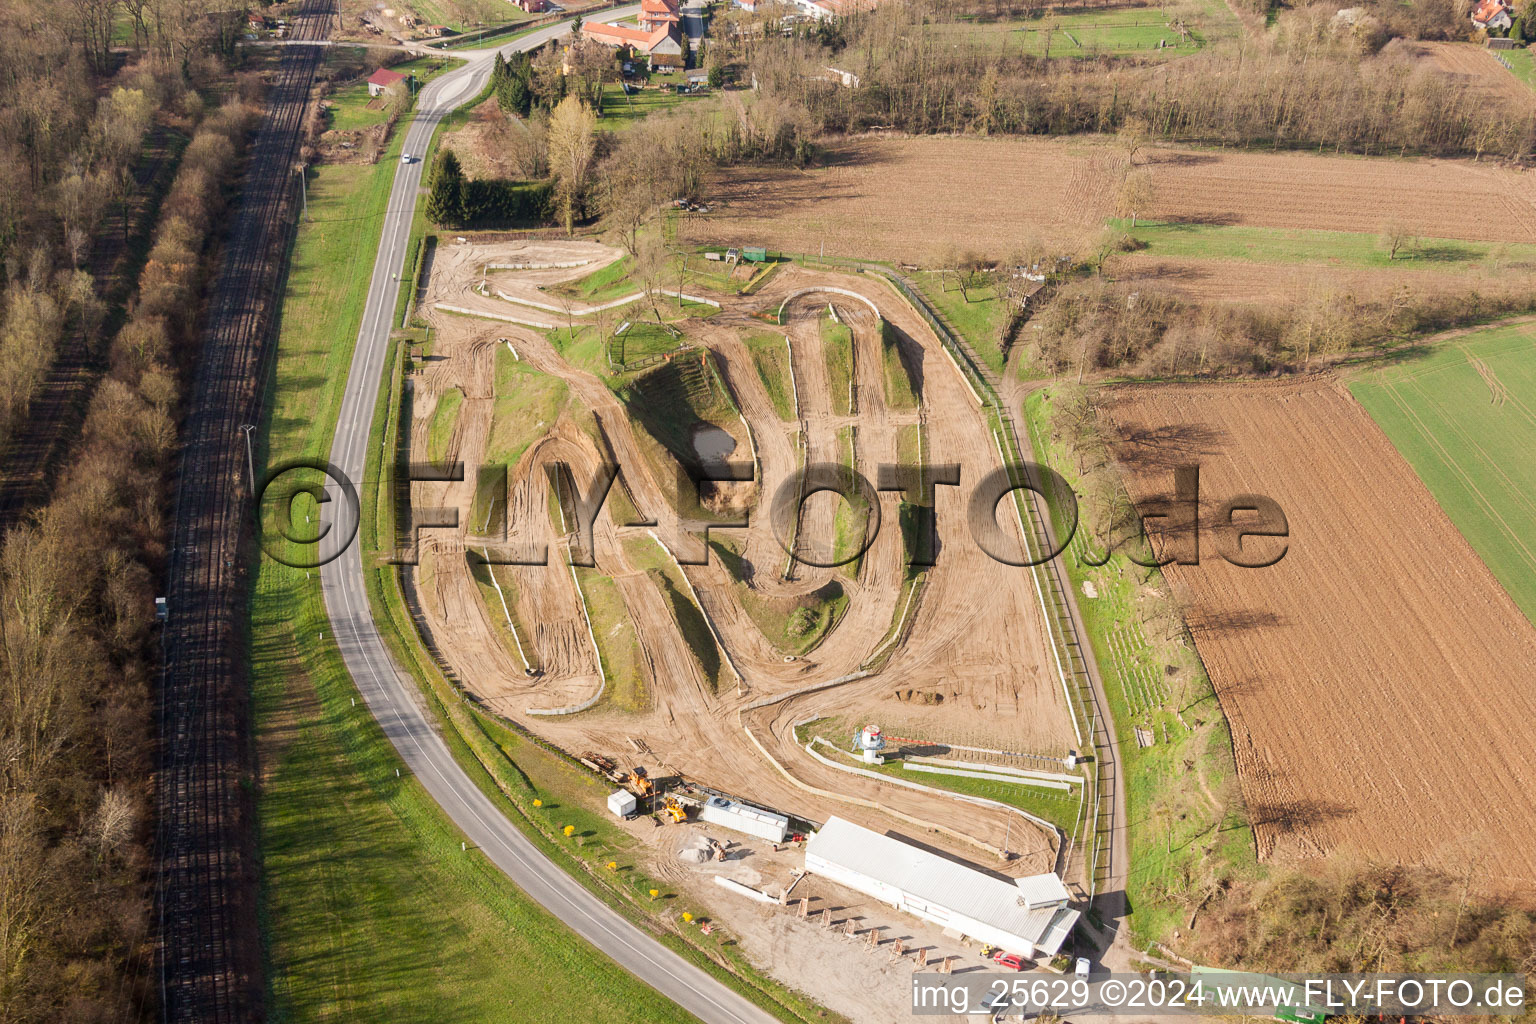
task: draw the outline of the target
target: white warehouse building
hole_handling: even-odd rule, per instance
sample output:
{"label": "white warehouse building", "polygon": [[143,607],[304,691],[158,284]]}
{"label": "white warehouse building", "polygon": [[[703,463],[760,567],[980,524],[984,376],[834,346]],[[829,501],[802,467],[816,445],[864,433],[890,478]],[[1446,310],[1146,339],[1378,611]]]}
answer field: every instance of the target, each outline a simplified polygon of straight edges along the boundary
{"label": "white warehouse building", "polygon": [[1077,921],[1080,913],[1067,907],[1071,895],[1057,874],[1050,873],[1016,879],[1013,884],[914,846],[835,817],[809,839],[805,852],[805,870],[865,894],[925,920],[1031,959],[1056,955]]}

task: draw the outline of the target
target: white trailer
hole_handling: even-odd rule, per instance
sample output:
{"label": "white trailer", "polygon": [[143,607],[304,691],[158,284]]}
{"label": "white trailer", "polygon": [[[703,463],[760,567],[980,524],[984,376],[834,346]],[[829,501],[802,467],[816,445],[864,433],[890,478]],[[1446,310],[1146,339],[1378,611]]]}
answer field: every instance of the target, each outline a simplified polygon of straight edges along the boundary
{"label": "white trailer", "polygon": [[728,800],[717,796],[709,796],[699,810],[698,820],[737,830],[776,843],[783,843],[788,829],[788,818],[741,802]]}

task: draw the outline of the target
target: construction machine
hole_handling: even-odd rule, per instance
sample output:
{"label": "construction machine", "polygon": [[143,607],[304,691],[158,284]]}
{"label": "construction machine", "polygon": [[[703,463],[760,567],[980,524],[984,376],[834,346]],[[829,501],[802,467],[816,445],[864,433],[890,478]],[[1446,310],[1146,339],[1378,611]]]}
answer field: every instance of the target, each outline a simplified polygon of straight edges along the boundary
{"label": "construction machine", "polygon": [[675,823],[684,823],[687,819],[687,808],[682,802],[672,795],[667,795],[664,802],[664,810]]}
{"label": "construction machine", "polygon": [[628,785],[637,796],[643,799],[648,798],[654,795],[654,784],[647,774],[645,768],[636,766],[623,781],[623,784]]}

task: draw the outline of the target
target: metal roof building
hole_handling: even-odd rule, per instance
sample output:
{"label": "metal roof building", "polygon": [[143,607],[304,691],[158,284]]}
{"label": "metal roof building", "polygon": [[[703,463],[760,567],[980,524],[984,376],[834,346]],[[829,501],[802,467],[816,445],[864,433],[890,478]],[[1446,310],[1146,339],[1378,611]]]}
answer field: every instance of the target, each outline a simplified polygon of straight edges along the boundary
{"label": "metal roof building", "polygon": [[1080,915],[1067,907],[1070,893],[1055,874],[1030,876],[1011,883],[912,845],[834,817],[810,838],[805,851],[805,869],[905,911],[973,938],[1031,958],[1056,954]]}

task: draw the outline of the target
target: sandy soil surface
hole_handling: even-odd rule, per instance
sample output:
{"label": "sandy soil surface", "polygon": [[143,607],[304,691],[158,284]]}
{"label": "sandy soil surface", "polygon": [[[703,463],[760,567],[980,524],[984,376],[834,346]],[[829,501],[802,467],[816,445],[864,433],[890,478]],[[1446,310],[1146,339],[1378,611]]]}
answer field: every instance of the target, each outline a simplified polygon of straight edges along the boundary
{"label": "sandy soil surface", "polygon": [[1516,78],[1512,72],[1500,64],[1493,51],[1474,43],[1398,40],[1390,42],[1385,52],[1399,54],[1415,65],[1427,65],[1457,83],[1474,87],[1489,98],[1507,102],[1519,109],[1528,109],[1536,104],[1536,93]]}
{"label": "sandy soil surface", "polygon": [[1239,775],[1264,859],[1345,855],[1435,865],[1491,888],[1536,886],[1536,810],[1528,796],[1536,771],[1527,725],[1536,713],[1536,633],[1367,414],[1331,377],[1272,384],[1130,386],[1108,390],[1101,402],[1117,429],[1130,485],[1140,502],[1171,489],[1172,462],[1199,462],[1203,516],[1214,518],[1222,501],[1244,492],[1269,495],[1281,504],[1289,523],[1289,547],[1279,564],[1263,569],[1234,567],[1219,556],[1214,535],[1204,532],[1199,566],[1169,566],[1168,579],[1189,601],[1188,620],[1232,727]]}
{"label": "sandy soil surface", "polygon": [[1491,241],[1528,242],[1536,235],[1536,209],[1531,200],[1530,180],[1523,172],[1465,160],[1417,159],[1375,159],[1295,153],[1195,152],[1156,148],[1137,158],[1150,167],[1156,198],[1150,215],[1153,219],[1293,229],[1297,228],[1378,233],[1387,222],[1399,222],[1422,236]]}
{"label": "sandy soil surface", "polygon": [[[597,570],[615,579],[639,640],[649,710],[625,714],[603,703],[588,713],[557,719],[526,716],[525,708],[562,706],[595,692],[590,652],[560,538],[553,538],[550,567],[516,569],[516,614],[543,632],[533,640],[546,672],[530,680],[497,631],[498,610],[459,614],[478,595],[455,549],[476,538],[441,530],[423,592],[459,595],[429,600],[425,609],[434,638],[463,680],[500,710],[576,753],[591,749],[631,760],[642,746],[642,762],[818,821],[836,813],[881,829],[899,828],[1009,875],[1049,869],[1056,861],[1055,838],[1011,812],[978,807],[837,771],[810,758],[793,740],[794,721],[825,715],[877,718],[905,690],[943,687],[954,695],[949,716],[935,709],[927,726],[960,730],[980,711],[1014,740],[1014,748],[1061,754],[1072,744],[1070,720],[1043,639],[1041,616],[1026,571],[995,563],[969,541],[963,498],[949,487],[939,494],[940,531],[945,543],[909,639],[880,672],[806,695],[799,690],[856,673],[892,625],[902,576],[902,548],[894,493],[881,497],[886,520],[857,579],[845,583],[852,598],[842,621],[809,656],[787,662],[744,612],[730,577],[717,559],[684,571],[744,680],[713,693],[655,584],[627,559],[622,540],[650,536],[647,529],[616,526],[606,507],[596,525]],[[750,425],[766,482],[794,468],[793,425],[779,421],[740,338],[764,325],[749,314],[777,307],[791,291],[830,283],[868,295],[913,345],[926,401],[947,413],[928,422],[930,458],[962,463],[962,480],[973,481],[1000,463],[989,431],[957,372],[914,312],[876,282],[788,269],[751,300],[728,300],[721,315],[688,325],[691,339],[714,350],[728,386]],[[430,312],[435,296],[460,293],[487,256],[540,253],[542,243],[511,243],[492,252],[465,245],[440,249],[426,297],[439,358],[421,388],[428,393],[468,380],[456,447],[470,481],[487,427],[478,397],[490,367],[485,342],[508,336],[529,365],[567,381],[576,402],[594,412],[641,512],[657,520],[656,535],[671,539],[682,525],[641,450],[622,405],[601,380],[565,362],[538,331]],[[859,466],[872,479],[876,462],[894,458],[896,430],[918,414],[885,409],[875,317],[853,313],[858,301],[822,293],[800,302],[789,326],[797,371],[821,363],[815,315],[831,298],[846,306],[860,354]],[[513,473],[514,484],[535,487],[513,505],[543,523],[542,464],[557,456],[590,475],[600,454],[588,432],[556,426],[551,439],[530,449]],[[743,532],[749,559],[762,566],[752,585],[767,595],[803,592],[832,571],[802,567],[788,582],[779,578],[785,556],[764,513]],[[800,381],[801,416],[812,438],[831,438],[851,418],[834,415],[825,386],[808,373]],[[469,507],[469,484],[418,484],[415,501]],[[550,247],[568,258],[580,242]]]}
{"label": "sandy soil surface", "polygon": [[[827,254],[934,264],[969,250],[1000,259],[1023,238],[1034,236],[1062,245],[1090,238],[1112,214],[1126,154],[1109,140],[890,136],[859,136],[830,143],[827,166],[810,169],[740,167],[722,170],[711,187],[712,213],[688,218],[687,239],[693,243],[758,244],[793,252],[814,252],[825,241]],[[1523,243],[1536,236],[1536,213],[1527,176],[1517,171],[1465,160],[1371,159],[1303,153],[1252,153],[1155,147],[1137,153],[1137,167],[1150,173],[1155,200],[1150,219],[1378,233],[1386,221],[1400,221],[1423,236]]]}

